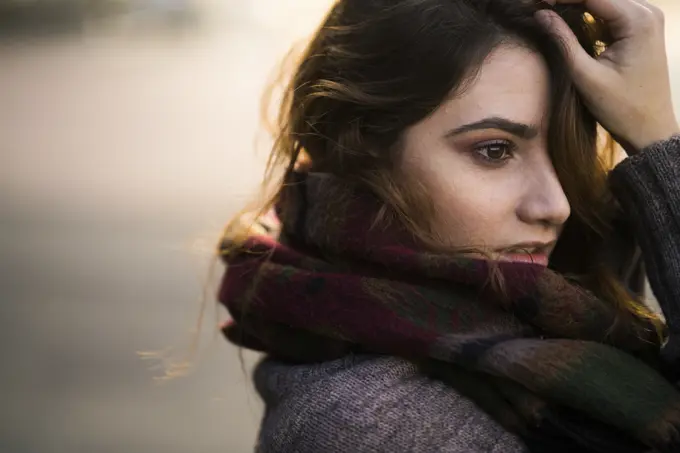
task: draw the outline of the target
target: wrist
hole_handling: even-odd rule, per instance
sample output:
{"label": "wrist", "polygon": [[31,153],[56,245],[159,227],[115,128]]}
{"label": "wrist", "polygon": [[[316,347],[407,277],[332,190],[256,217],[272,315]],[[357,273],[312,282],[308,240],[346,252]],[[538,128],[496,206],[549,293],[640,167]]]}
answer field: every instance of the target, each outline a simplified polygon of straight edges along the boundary
{"label": "wrist", "polygon": [[657,142],[666,140],[676,135],[680,135],[680,126],[674,118],[672,121],[667,122],[665,126],[660,125],[656,125],[656,127],[641,131],[633,136],[628,141],[633,148],[638,152]]}

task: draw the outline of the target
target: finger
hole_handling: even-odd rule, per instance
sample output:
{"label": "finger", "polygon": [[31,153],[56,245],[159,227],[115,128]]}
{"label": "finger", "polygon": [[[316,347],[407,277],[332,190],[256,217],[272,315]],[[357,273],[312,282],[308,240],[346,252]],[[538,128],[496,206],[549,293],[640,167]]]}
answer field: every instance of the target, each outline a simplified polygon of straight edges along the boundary
{"label": "finger", "polygon": [[555,12],[548,10],[541,10],[535,13],[536,19],[554,36],[561,42],[568,63],[573,72],[590,71],[594,71],[597,69],[592,66],[597,66],[597,62],[583,49],[574,33],[563,19]]}
{"label": "finger", "polygon": [[558,4],[583,4],[587,11],[596,17],[616,26],[623,25],[630,25],[634,20],[639,4],[634,0],[549,0],[553,5]]}

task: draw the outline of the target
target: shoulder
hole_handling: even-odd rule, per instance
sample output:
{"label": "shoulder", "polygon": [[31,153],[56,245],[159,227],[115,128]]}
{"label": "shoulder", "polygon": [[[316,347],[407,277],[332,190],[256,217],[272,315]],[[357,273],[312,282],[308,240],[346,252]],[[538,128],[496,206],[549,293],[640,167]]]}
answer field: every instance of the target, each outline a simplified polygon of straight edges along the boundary
{"label": "shoulder", "polygon": [[520,441],[501,427],[471,402],[441,382],[430,379],[418,372],[417,368],[407,361],[393,357],[362,355],[349,357],[318,365],[290,365],[266,359],[257,366],[254,377],[257,389],[265,402],[266,412],[261,429],[258,451],[263,452],[384,452],[402,451],[417,452],[504,453],[526,451]]}

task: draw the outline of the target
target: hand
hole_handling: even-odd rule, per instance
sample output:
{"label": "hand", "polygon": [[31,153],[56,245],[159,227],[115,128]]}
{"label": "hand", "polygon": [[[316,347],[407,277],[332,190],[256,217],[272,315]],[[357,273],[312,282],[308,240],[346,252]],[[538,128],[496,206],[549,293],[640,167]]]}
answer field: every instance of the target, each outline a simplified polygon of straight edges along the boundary
{"label": "hand", "polygon": [[638,151],[657,141],[666,139],[680,131],[673,109],[664,34],[664,16],[660,9],[644,0],[543,0],[552,5],[582,3],[593,16],[604,21],[608,26],[613,42],[596,58],[592,58],[580,45],[570,28],[555,12],[548,10],[539,11],[536,16],[564,45],[565,54],[576,86],[591,111],[600,123],[619,141],[626,142]]}

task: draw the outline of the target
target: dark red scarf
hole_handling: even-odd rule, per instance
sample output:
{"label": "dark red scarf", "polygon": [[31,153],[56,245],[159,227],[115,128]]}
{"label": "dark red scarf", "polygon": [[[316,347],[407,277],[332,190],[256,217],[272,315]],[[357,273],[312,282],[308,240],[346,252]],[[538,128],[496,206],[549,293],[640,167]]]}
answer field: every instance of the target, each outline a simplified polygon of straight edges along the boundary
{"label": "dark red scarf", "polygon": [[[375,197],[356,186],[326,174],[296,174],[284,193],[277,213],[282,225],[280,239],[252,235],[241,248],[224,256],[228,267],[218,296],[235,320],[225,331],[233,342],[291,360],[328,360],[356,350],[401,356],[423,363],[435,364],[443,376],[468,372],[484,377],[505,402],[490,409],[499,420],[520,432],[522,426],[539,424],[551,408],[561,408],[588,416],[661,451],[680,451],[680,393],[652,367],[661,345],[652,322],[612,307],[553,271],[533,264],[497,263],[422,251],[403,227],[373,227],[372,222],[381,205]],[[502,279],[503,294],[493,282],[493,273]]]}

